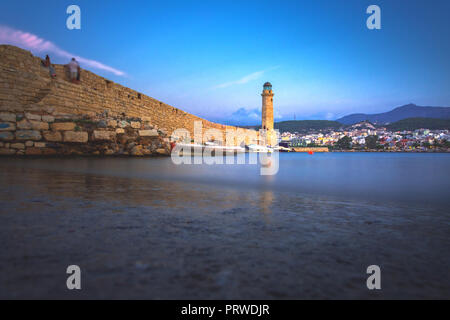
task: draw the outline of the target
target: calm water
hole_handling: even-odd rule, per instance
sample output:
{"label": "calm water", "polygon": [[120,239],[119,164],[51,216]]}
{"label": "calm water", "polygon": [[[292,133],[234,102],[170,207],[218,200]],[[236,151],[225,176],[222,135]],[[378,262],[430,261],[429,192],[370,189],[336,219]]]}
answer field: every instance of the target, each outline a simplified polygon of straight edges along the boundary
{"label": "calm water", "polygon": [[[311,154],[280,154],[280,170],[275,176],[260,176],[259,165],[173,165],[170,158],[140,159],[0,159],[0,298],[89,298],[216,299],[385,298],[450,298],[449,268],[450,264],[450,154],[335,153]],[[80,265],[82,272],[82,291],[67,291],[65,269],[72,264]],[[369,291],[366,286],[366,267],[373,264],[380,265],[382,273],[382,291]]]}

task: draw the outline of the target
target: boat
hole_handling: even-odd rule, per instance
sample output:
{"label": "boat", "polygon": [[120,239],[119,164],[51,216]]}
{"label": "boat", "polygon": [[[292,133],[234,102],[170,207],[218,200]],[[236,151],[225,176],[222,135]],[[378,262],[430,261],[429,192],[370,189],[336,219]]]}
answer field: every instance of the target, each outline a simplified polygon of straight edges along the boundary
{"label": "boat", "polygon": [[221,152],[222,154],[229,153],[245,153],[246,149],[242,147],[236,146],[225,146],[210,142],[205,142],[205,144],[204,145],[200,144],[188,143],[179,143],[175,144],[177,145],[179,149],[189,150],[195,154],[202,153],[207,150],[213,154],[215,154],[215,152]]}
{"label": "boat", "polygon": [[273,147],[274,151],[285,152],[291,152],[292,150],[292,149],[287,147],[281,146],[275,146],[277,147]]}
{"label": "boat", "polygon": [[246,148],[248,151],[249,152],[267,153],[271,153],[275,151],[274,150],[273,148],[260,145],[254,144],[249,144],[251,145],[247,145]]}

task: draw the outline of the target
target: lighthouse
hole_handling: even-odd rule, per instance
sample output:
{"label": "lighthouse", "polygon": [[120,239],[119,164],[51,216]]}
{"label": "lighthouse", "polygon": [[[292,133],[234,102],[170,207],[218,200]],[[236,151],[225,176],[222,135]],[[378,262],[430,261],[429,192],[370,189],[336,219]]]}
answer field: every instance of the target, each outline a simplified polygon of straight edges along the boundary
{"label": "lighthouse", "polygon": [[270,82],[266,82],[263,86],[263,91],[261,95],[262,97],[262,128],[264,133],[266,137],[265,141],[267,145],[275,146],[277,141],[276,140],[276,135],[274,131],[273,103],[273,98],[274,94],[272,90],[272,85]]}

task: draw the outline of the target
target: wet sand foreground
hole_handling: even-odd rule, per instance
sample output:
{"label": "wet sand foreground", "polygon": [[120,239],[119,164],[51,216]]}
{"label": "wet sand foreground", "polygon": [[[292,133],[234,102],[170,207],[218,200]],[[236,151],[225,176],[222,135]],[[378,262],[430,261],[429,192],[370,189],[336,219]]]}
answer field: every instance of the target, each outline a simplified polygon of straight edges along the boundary
{"label": "wet sand foreground", "polygon": [[[401,202],[359,200],[317,193],[311,194],[269,187],[259,187],[229,183],[217,184],[187,179],[162,179],[157,175],[173,169],[169,159],[120,159],[22,160],[0,159],[0,299],[45,298],[233,299],[380,298],[448,298],[450,294],[448,271],[450,266],[449,211],[447,206]],[[366,286],[366,267],[373,264],[380,265],[382,273],[382,291],[369,291]],[[82,291],[66,289],[66,267],[73,264],[79,265],[82,272]],[[113,167],[119,162],[124,173],[116,174],[96,169],[100,167]],[[143,169],[149,166],[158,168],[154,174]]]}

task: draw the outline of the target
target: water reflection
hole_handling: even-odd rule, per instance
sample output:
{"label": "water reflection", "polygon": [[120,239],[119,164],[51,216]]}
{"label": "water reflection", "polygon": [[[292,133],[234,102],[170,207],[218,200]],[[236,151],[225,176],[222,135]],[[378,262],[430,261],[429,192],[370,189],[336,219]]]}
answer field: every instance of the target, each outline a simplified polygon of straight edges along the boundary
{"label": "water reflection", "polygon": [[[387,201],[408,204],[414,203],[425,207],[431,205],[445,207],[450,204],[446,193],[450,186],[449,154],[369,154],[319,154],[312,156],[300,154],[280,154],[279,172],[275,175],[261,175],[261,166],[248,164],[234,165],[174,165],[169,158],[153,159],[52,159],[28,161],[19,159],[9,163],[3,159],[0,163],[0,170],[11,170],[12,166],[19,170],[36,169],[62,173],[72,173],[101,177],[148,180],[147,184],[172,183],[184,183],[188,190],[192,188],[199,190],[203,188],[206,192],[216,189],[238,190],[242,193],[270,190],[275,193],[280,192],[292,192],[300,195],[334,197],[339,200],[372,201],[383,204]],[[146,182],[129,182],[143,186]],[[170,188],[166,192],[172,195]],[[184,199],[182,194],[176,195]]]}
{"label": "water reflection", "polygon": [[136,207],[143,206],[149,206],[157,208],[170,208],[182,210],[187,207],[194,207],[200,210],[225,210],[237,207],[260,207],[263,213],[271,213],[270,209],[274,196],[272,191],[258,191],[244,192],[240,189],[224,188],[216,189],[200,183],[192,183],[156,180],[140,178],[127,178],[116,176],[89,174],[43,170],[13,166],[0,172],[4,187],[14,189],[14,185],[21,186],[22,192],[38,193],[44,198],[55,196],[66,199],[82,199],[88,203],[92,201],[100,201]]}
{"label": "water reflection", "polygon": [[266,224],[270,224],[271,223],[270,216],[271,212],[272,214],[272,206],[274,198],[274,195],[272,191],[262,191],[261,194],[260,207],[262,211],[264,220]]}

